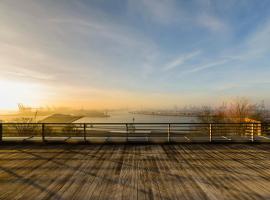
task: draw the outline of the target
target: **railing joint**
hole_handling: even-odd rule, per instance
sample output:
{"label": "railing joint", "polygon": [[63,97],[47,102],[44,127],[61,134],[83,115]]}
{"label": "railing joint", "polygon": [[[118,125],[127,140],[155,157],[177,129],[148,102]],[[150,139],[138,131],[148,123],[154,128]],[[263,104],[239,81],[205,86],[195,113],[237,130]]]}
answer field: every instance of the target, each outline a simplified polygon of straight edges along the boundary
{"label": "railing joint", "polygon": [[86,130],[87,126],[85,122],[83,125],[83,129],[84,139],[85,144],[86,142]]}
{"label": "railing joint", "polygon": [[168,129],[167,142],[170,143],[170,136],[171,128],[171,124],[169,122],[168,127]]}
{"label": "railing joint", "polygon": [[209,126],[209,142],[212,142],[212,123],[210,123]]}
{"label": "railing joint", "polygon": [[46,124],[42,123],[42,142],[45,142],[45,125]]}
{"label": "railing joint", "polygon": [[1,120],[0,123],[0,143],[4,140],[2,139],[3,137],[3,124]]}

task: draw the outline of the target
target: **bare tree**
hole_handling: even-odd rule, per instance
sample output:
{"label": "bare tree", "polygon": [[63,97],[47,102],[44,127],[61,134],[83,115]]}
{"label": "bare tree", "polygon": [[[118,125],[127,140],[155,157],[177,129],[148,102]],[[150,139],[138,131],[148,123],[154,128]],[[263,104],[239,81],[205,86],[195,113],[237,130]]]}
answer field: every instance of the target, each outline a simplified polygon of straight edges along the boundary
{"label": "bare tree", "polygon": [[228,104],[224,103],[220,106],[216,108],[213,108],[208,106],[204,106],[202,107],[200,112],[199,121],[204,122],[202,123],[218,122],[222,123],[231,122],[239,123],[246,122],[248,118],[254,120],[263,121],[266,115],[266,111],[263,103],[261,104],[255,104],[251,103],[248,99],[244,98],[237,98]]}
{"label": "bare tree", "polygon": [[233,122],[239,122],[237,123],[245,122],[245,119],[251,116],[251,114],[254,108],[254,105],[250,104],[250,102],[245,98],[237,98],[237,99],[230,103],[230,105],[228,108],[227,113],[227,117]]}
{"label": "bare tree", "polygon": [[228,108],[226,103],[224,102],[223,101],[222,105],[214,109],[214,114],[213,121],[216,123],[224,123],[230,121],[227,118],[227,110]]}
{"label": "bare tree", "polygon": [[250,124],[245,124],[245,122],[251,122],[264,121],[266,115],[266,111],[263,103],[259,104],[255,104],[251,103],[248,99],[244,98],[237,98],[228,104],[224,103],[220,106],[216,108],[206,107],[207,106],[202,107],[201,112],[201,116],[199,116],[199,121],[203,123],[242,123],[240,124],[216,124],[212,125],[212,132],[215,128],[220,133],[232,134],[241,135],[246,135],[250,128]]}
{"label": "bare tree", "polygon": [[15,128],[18,134],[21,135],[35,135],[33,134],[37,133],[38,125],[36,124],[37,112],[36,112],[34,116],[35,117],[29,118],[24,117],[16,119],[17,124],[16,122],[15,127]]}

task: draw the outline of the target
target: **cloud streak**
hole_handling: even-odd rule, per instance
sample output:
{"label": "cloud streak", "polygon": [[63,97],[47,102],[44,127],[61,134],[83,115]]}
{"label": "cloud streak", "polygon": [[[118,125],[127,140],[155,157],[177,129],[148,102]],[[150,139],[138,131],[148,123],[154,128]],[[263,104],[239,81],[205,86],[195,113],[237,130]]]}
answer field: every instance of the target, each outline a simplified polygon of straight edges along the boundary
{"label": "cloud streak", "polygon": [[204,64],[200,66],[194,67],[190,67],[191,69],[184,71],[183,70],[183,74],[188,74],[200,72],[205,70],[218,67],[223,65],[229,62],[230,61],[232,60],[230,59],[223,59],[219,60],[205,64]]}
{"label": "cloud streak", "polygon": [[184,55],[182,55],[175,59],[170,62],[164,66],[163,70],[166,71],[174,69],[174,68],[183,66],[183,64],[184,64],[188,61],[193,59],[193,58],[197,56],[202,52],[198,50]]}
{"label": "cloud streak", "polygon": [[220,19],[219,19],[216,17],[210,15],[204,14],[203,14],[198,17],[198,24],[203,27],[213,32],[218,32],[222,33],[223,32],[227,32],[228,30],[228,25]]}
{"label": "cloud streak", "polygon": [[193,7],[185,7],[183,2],[174,0],[166,0],[168,1],[160,0],[141,0],[135,1],[129,0],[129,7],[132,12],[139,13],[144,17],[144,20],[149,21],[149,20],[159,24],[168,26],[169,25],[186,25],[198,28],[198,27],[203,28],[211,32],[226,32],[229,30],[229,26],[225,22],[224,20],[215,15],[211,13],[211,9],[212,5],[210,2],[203,3],[199,1],[198,2],[194,1],[192,3],[194,4]]}

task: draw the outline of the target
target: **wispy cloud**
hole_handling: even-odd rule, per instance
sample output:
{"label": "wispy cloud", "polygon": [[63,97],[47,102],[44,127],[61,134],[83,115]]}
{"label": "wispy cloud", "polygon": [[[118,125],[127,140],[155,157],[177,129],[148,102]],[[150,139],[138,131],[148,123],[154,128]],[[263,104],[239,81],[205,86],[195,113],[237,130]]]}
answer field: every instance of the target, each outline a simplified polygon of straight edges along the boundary
{"label": "wispy cloud", "polygon": [[[269,20],[263,23],[262,23],[250,34],[240,43],[234,48],[229,48],[222,53],[220,57],[214,58],[207,63],[206,64],[202,62],[202,64],[195,66],[190,65],[188,70],[181,72],[181,76],[184,74],[189,74],[199,72],[203,72],[203,71],[211,68],[215,68],[223,66],[228,63],[231,62],[230,66],[233,67],[239,66],[238,67],[244,66],[251,61],[253,62],[266,56],[270,53],[270,36],[269,38],[270,32],[270,22]],[[220,25],[217,25],[217,29],[220,26]],[[220,29],[223,29],[221,24]]]}
{"label": "wispy cloud", "polygon": [[184,71],[185,74],[189,73],[193,73],[201,71],[212,68],[221,66],[222,65],[230,61],[232,59],[221,59],[223,60],[214,61],[216,62],[211,62],[207,64],[202,65],[197,67],[195,67],[186,71]]}
{"label": "wispy cloud", "polygon": [[172,0],[140,0],[136,1],[130,0],[129,3],[129,7],[131,10],[136,12],[143,16],[146,21],[152,21],[158,23],[162,25],[169,25],[173,24],[177,25],[186,25],[196,27],[202,27],[212,32],[220,32],[229,30],[229,26],[222,19],[215,15],[211,13],[211,7],[214,5],[209,1],[195,1],[191,3],[195,4],[191,7],[187,6],[188,5],[180,1]]}
{"label": "wispy cloud", "polygon": [[219,91],[229,91],[233,89],[249,88],[254,87],[252,88],[260,86],[265,85],[269,86],[270,85],[270,81],[268,80],[241,80],[233,83],[226,83],[215,87],[216,90]]}
{"label": "wispy cloud", "polygon": [[125,45],[126,47],[130,47],[135,48],[133,47],[141,48],[144,52],[144,50],[149,49],[154,45],[151,40],[145,37],[138,31],[128,26],[117,24],[111,21],[107,22],[93,18],[90,20],[83,19],[87,16],[82,16],[79,18],[64,18],[48,19],[48,21],[52,23],[52,25],[58,26],[60,25],[65,28],[68,32],[73,29],[80,34],[82,34],[86,39],[95,38],[102,39],[106,39],[111,42],[117,44]]}
{"label": "wispy cloud", "polygon": [[179,9],[180,8],[176,9],[176,1],[174,0],[165,0],[167,1],[161,0],[135,0],[137,1],[130,0],[129,3],[129,9],[140,13],[145,17],[145,19],[153,21],[162,24],[170,24],[173,22],[177,21],[177,17],[181,14]]}
{"label": "wispy cloud", "polygon": [[[54,10],[59,10],[59,15],[51,14],[51,10],[48,11],[48,15],[43,15],[42,9],[44,5],[41,1],[29,2],[28,7],[36,7],[34,18],[32,12],[23,7],[16,12],[10,14],[11,16],[16,13],[17,21],[12,18],[1,17],[0,22],[0,52],[1,54],[0,67],[2,71],[2,76],[6,75],[22,79],[37,79],[43,81],[50,81],[54,80],[63,81],[69,79],[69,84],[79,83],[92,84],[98,85],[102,78],[109,80],[114,76],[124,74],[123,77],[127,77],[126,71],[136,71],[135,67],[143,61],[147,60],[152,55],[156,48],[155,44],[140,31],[127,24],[118,22],[109,18],[105,12],[99,12],[90,7],[92,13],[82,12],[74,13],[65,8],[61,11],[62,5],[57,3]],[[7,4],[1,7],[0,3],[0,10],[8,10],[15,7],[11,4]],[[76,73],[78,69],[84,70],[84,74]],[[21,26],[21,24],[27,24],[27,26]],[[54,4],[49,3],[45,5],[52,5]],[[87,74],[87,79],[84,75]]]}
{"label": "wispy cloud", "polygon": [[218,18],[214,16],[212,16],[208,14],[203,14],[198,16],[198,24],[201,26],[206,28],[211,31],[216,32],[226,32],[228,29],[228,27],[225,22]]}
{"label": "wispy cloud", "polygon": [[187,54],[182,55],[175,59],[170,62],[163,67],[163,70],[166,71],[174,69],[174,68],[182,66],[183,64],[197,56],[202,52],[198,50],[195,51]]}
{"label": "wispy cloud", "polygon": [[270,32],[270,20],[267,20],[267,21],[261,24],[260,25],[255,31],[246,38],[246,48],[244,51],[246,52],[247,50],[250,55],[251,53],[255,56],[261,56],[267,54],[265,53],[270,53],[270,36],[269,38]]}

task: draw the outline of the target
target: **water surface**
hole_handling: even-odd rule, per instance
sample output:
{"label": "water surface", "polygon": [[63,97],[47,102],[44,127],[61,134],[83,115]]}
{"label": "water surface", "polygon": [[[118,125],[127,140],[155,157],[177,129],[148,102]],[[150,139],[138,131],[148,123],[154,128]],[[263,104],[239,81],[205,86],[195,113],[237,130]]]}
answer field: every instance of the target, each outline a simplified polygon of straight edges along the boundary
{"label": "water surface", "polygon": [[134,123],[186,123],[197,122],[197,118],[195,117],[174,116],[163,116],[153,115],[133,114],[126,111],[114,111],[114,112],[107,113],[111,116],[109,117],[103,118],[89,117],[85,117],[75,122],[84,123],[132,123],[134,118]]}

